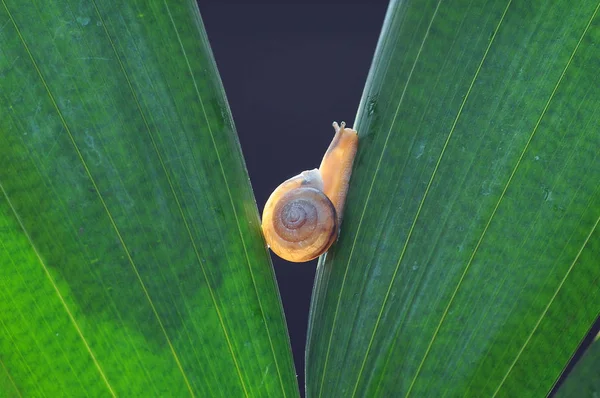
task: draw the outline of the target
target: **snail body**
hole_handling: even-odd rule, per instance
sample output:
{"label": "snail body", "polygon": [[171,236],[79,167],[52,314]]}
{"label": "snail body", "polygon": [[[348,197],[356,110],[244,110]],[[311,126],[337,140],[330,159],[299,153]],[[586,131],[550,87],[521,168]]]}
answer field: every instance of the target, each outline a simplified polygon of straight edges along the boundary
{"label": "snail body", "polygon": [[287,180],[277,187],[266,202],[262,219],[262,229],[267,243],[273,252],[284,259],[294,262],[304,262],[315,258],[326,252],[337,239],[342,219],[344,205],[358,143],[357,131],[346,127],[343,121],[340,126],[333,122],[336,133],[318,169],[308,170]]}

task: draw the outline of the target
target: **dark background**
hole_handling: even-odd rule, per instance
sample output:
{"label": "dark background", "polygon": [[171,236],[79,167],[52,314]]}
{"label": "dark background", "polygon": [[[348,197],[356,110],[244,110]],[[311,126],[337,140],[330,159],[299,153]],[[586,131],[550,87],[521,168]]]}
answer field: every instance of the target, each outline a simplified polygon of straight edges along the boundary
{"label": "dark background", "polygon": [[[349,126],[353,124],[386,11],[388,0],[368,0],[337,4],[309,3],[272,3],[250,4],[242,1],[226,2],[215,0],[199,0],[198,4],[234,119],[260,213],[272,191],[283,181],[305,170],[317,168],[334,134],[332,122],[344,120]],[[304,355],[309,307],[317,260],[301,264],[290,263],[272,255],[275,270],[289,331],[299,385],[304,389]]]}
{"label": "dark background", "polygon": [[[261,213],[268,196],[281,182],[305,170],[317,167],[333,136],[332,122],[345,120],[349,127],[353,125],[389,0],[336,1],[324,4],[317,1],[254,3],[242,1],[197,0],[235,122],[258,207]],[[304,392],[304,353],[309,307],[317,260],[300,264],[290,263],[272,255],[275,270],[287,321],[300,389]],[[588,337],[582,346],[589,345],[592,336]],[[597,321],[596,332],[600,326]]]}

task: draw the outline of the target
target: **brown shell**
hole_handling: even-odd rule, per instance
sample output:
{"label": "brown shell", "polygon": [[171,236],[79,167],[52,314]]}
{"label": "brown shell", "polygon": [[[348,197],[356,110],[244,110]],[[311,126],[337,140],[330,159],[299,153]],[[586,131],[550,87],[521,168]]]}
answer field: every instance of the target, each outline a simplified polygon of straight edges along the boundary
{"label": "brown shell", "polygon": [[322,191],[322,181],[319,171],[315,170],[307,171],[281,184],[273,193],[268,200],[263,213],[262,228],[267,243],[277,255],[289,261],[296,262],[308,261],[319,256],[329,249],[337,237],[338,225],[336,210],[330,199]]}

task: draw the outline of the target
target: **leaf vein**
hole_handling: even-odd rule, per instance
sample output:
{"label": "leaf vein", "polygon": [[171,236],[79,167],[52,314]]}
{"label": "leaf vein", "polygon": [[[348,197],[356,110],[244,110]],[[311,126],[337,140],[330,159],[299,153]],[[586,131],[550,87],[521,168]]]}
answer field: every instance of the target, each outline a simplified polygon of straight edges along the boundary
{"label": "leaf vein", "polygon": [[[274,348],[272,339],[267,321],[253,271],[251,266],[246,243],[241,228],[239,219],[227,178],[221,157],[217,147],[215,139],[198,86],[195,78],[183,43],[167,2],[163,1],[179,43],[180,48],[183,55],[198,98],[204,115],[220,169],[221,173],[228,195],[238,231],[246,259],[246,261],[253,285],[265,327],[266,332],[279,380],[281,389],[284,396],[287,396],[283,383],[277,357]],[[227,335],[227,341],[232,353],[235,365],[246,396],[248,395],[237,360],[233,354],[233,348]],[[220,312],[219,317],[221,318]]]}
{"label": "leaf vein", "polygon": [[521,355],[531,340],[532,337],[537,330],[563,286],[574,267],[600,221],[600,217],[598,217],[578,252],[557,288],[535,325],[514,359],[492,396],[495,397],[498,393],[519,359]]}
{"label": "leaf vein", "polygon": [[[107,388],[114,398],[116,395],[103,370],[99,363],[69,307],[63,297],[57,285],[51,276],[47,267],[31,238],[2,184],[0,182],[0,189],[5,197],[20,226],[28,240],[46,275],[53,287],[67,314],[91,357]],[[30,59],[48,94],[59,116],[64,127],[72,138],[70,131],[62,114],[59,109],[57,104],[30,50],[21,33],[21,32],[8,7],[5,0],[1,0],[4,7],[11,22],[14,27],[19,39]],[[76,147],[78,155],[82,155]],[[84,162],[84,167],[88,170],[86,166]]]}
{"label": "leaf vein", "polygon": [[[1,358],[0,359],[0,364],[4,370],[4,372],[8,378],[17,393],[18,393],[19,397],[22,397],[21,391],[20,391],[6,366],[5,365]],[[5,328],[6,328],[3,322],[0,320]],[[17,351],[18,349],[20,356],[21,354],[17,347]]]}
{"label": "leaf vein", "polygon": [[[112,396],[116,398],[116,395],[102,368],[93,352],[78,323],[65,300],[63,296],[51,275],[45,263],[30,236],[7,193],[2,184],[0,182],[0,190],[3,194],[17,221],[33,250],[48,280],[54,289],[58,297],[70,320],[82,341],[102,379],[107,388]],[[2,0],[5,8],[4,0]]]}
{"label": "leaf vein", "polygon": [[[319,397],[321,397],[331,346],[332,340],[336,325],[341,299],[344,289],[350,262],[351,262],[354,250],[364,217],[373,189],[374,183],[378,174],[383,157],[386,148],[401,105],[403,102],[406,92],[419,59],[440,6],[442,0],[439,0],[433,13],[414,61],[408,76],[387,134],[374,174],[361,215],[355,236],[350,251],[349,259],[348,259],[337,302],[325,357],[325,361],[319,391]],[[358,377],[357,382],[354,388],[353,397],[355,393],[358,383]],[[362,373],[362,366],[359,373]]]}
{"label": "leaf vein", "polygon": [[582,34],[559,78],[536,123],[518,159],[490,216],[474,249],[451,297],[446,307],[430,341],[413,379],[410,386],[407,396],[409,395],[426,360],[436,338],[445,320],[451,306],[467,274],[471,264],[492,221],[519,166],[550,104],[576,52],[600,6],[599,3]]}

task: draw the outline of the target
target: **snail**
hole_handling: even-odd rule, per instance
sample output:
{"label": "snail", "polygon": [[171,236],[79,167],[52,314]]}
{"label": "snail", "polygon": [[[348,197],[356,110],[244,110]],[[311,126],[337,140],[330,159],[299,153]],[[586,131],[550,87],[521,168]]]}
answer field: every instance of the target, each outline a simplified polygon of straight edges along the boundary
{"label": "snail", "polygon": [[263,211],[262,228],[265,239],[272,251],[280,257],[292,262],[303,262],[311,260],[326,252],[336,240],[339,233],[348,186],[358,142],[358,134],[354,129],[346,128],[343,121],[340,126],[334,121],[335,135],[323,158],[319,169],[307,170],[287,180],[277,187],[267,200]]}

